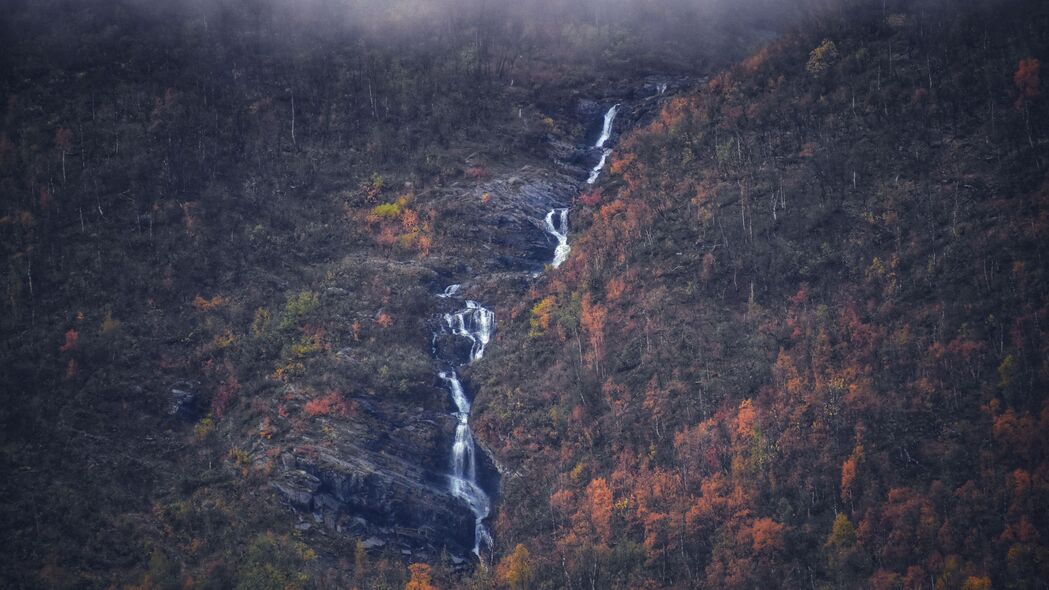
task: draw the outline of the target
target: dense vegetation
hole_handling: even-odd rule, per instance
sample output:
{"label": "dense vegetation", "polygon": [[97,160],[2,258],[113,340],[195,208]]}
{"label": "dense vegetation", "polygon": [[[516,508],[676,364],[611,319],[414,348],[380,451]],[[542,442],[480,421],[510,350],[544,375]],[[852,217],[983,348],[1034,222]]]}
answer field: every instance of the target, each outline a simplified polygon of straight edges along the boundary
{"label": "dense vegetation", "polygon": [[740,44],[739,35],[710,35],[702,47],[645,36],[658,24],[637,14],[598,19],[589,5],[570,3],[541,12],[477,3],[366,3],[233,0],[162,3],[134,1],[10,1],[0,18],[3,119],[0,129],[0,241],[3,255],[4,313],[0,315],[0,539],[0,585],[7,587],[173,587],[401,586],[408,577],[400,557],[369,556],[351,536],[303,533],[267,484],[268,475],[287,448],[309,452],[341,436],[384,452],[401,452],[380,442],[392,425],[418,420],[416,408],[444,413],[441,391],[434,387],[426,324],[437,273],[462,265],[470,251],[455,241],[474,202],[437,201],[431,187],[486,177],[486,165],[532,153],[557,124],[534,105],[538,96],[549,102],[620,67],[630,53],[644,53],[672,68],[692,67],[688,55],[721,53]]}
{"label": "dense vegetation", "polygon": [[[1038,75],[1049,41],[1047,9],[1038,2],[643,2],[632,0],[485,2],[215,0],[147,1],[9,0],[1,17],[0,246],[5,291],[0,331],[0,587],[59,588],[743,587],[1036,588],[1049,578],[1049,438],[1045,235],[1049,226],[1048,109]],[[580,143],[587,125],[571,115],[572,102],[656,72],[694,76],[708,72],[791,21],[795,31],[664,105],[657,117],[618,139],[608,177],[572,205],[572,257],[522,295],[505,286],[492,293],[500,331],[484,360],[464,376],[475,392],[478,434],[505,468],[492,567],[453,572],[445,558],[407,567],[402,554],[367,549],[360,539],[301,524],[270,487],[270,476],[291,452],[309,454],[348,441],[392,463],[437,446],[420,423],[447,410],[429,352],[433,293],[463,269],[490,266],[492,245],[471,243],[480,183],[546,157],[550,142]]]}
{"label": "dense vegetation", "polygon": [[509,465],[496,537],[528,548],[542,587],[708,587],[1041,588],[1049,577],[1049,437],[1049,304],[1045,252],[1049,215],[1046,128],[1049,110],[1037,87],[1038,60],[1049,50],[1049,16],[1043,3],[1017,2],[963,12],[883,2],[802,28],[716,76],[699,92],[670,101],[657,119],[624,137],[616,148],[611,179],[576,202],[572,257],[512,313],[482,376],[481,432]]}

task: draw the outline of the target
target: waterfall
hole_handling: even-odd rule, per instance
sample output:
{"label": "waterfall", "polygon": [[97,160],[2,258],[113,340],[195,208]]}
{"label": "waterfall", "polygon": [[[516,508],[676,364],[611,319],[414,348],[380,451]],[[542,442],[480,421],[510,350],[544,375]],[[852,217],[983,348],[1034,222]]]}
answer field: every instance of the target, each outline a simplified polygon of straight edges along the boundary
{"label": "waterfall", "polygon": [[[473,551],[479,558],[482,546],[491,547],[492,539],[483,521],[489,516],[491,509],[490,499],[477,480],[477,452],[469,421],[471,404],[453,367],[437,374],[447,387],[456,409],[455,415],[457,422],[454,441],[451,449],[449,487],[453,496],[466,502],[475,517],[475,543]],[[451,334],[469,339],[471,343],[469,363],[480,360],[494,329],[494,313],[473,300],[467,300],[465,308],[453,313],[443,314],[444,325]],[[451,285],[437,297],[450,298],[457,293],[460,285]]]}
{"label": "waterfall", "polygon": [[456,284],[452,284],[445,288],[445,289],[442,293],[437,295],[437,297],[442,298],[449,298],[454,296],[458,292],[462,285]]}
{"label": "waterfall", "polygon": [[598,178],[606,162],[607,157],[611,154],[611,149],[603,149],[601,157],[598,164],[591,170],[587,182],[589,184],[594,184]]}
{"label": "waterfall", "polygon": [[[568,258],[571,248],[568,242],[568,208],[554,208],[547,213],[544,220],[544,229],[557,240],[557,244],[551,266],[556,269]],[[604,147],[611,135],[615,118],[621,105],[616,103],[605,114],[601,134],[593,147],[601,150],[601,156],[599,162],[590,172],[587,183],[594,184],[598,178],[612,150]]]}
{"label": "waterfall", "polygon": [[594,147],[599,148],[603,148],[605,144],[610,137],[612,130],[613,121],[621,104],[616,104],[607,111],[604,117],[602,132],[597,142]]}
{"label": "waterfall", "polygon": [[[567,258],[571,248],[568,244],[567,233],[568,235],[568,215],[569,209],[565,208],[553,209],[545,216],[545,228],[548,233],[555,237],[558,244],[555,249],[554,257],[550,264],[554,268],[558,268]],[[558,222],[554,222],[556,215]]]}
{"label": "waterfall", "polygon": [[444,314],[444,321],[453,334],[467,338],[472,342],[470,362],[480,360],[483,356],[485,347],[489,341],[494,327],[494,313],[480,305],[476,301],[468,300],[466,304],[466,308],[454,313]]}
{"label": "waterfall", "polygon": [[605,165],[607,158],[612,151],[603,147],[611,136],[614,120],[618,112],[620,104],[616,104],[609,109],[605,115],[601,134],[593,148],[602,149],[600,159],[598,163],[591,171],[587,183],[594,184],[598,178]]}
{"label": "waterfall", "polygon": [[[445,368],[437,374],[448,390],[455,407],[456,429],[450,455],[449,489],[452,495],[466,503],[475,516],[475,542],[473,551],[480,559],[482,547],[492,547],[492,537],[483,522],[491,513],[491,500],[479,483],[477,477],[477,450],[469,422],[471,406],[456,370],[460,366],[481,360],[493,333],[495,322],[494,313],[474,300],[465,300],[465,307],[454,312],[443,314],[441,328],[433,334],[432,350],[434,357],[438,357],[437,340],[441,334],[450,334],[467,339],[471,344],[468,361]],[[550,265],[556,269],[568,258],[571,248],[568,242],[569,208],[553,208],[544,217],[544,229],[558,241]],[[592,185],[597,179],[611,152],[605,145],[611,137],[614,119],[621,105],[615,104],[605,114],[601,133],[593,148],[601,150],[600,161],[591,172],[587,182]],[[460,284],[451,284],[436,296],[443,299],[457,298],[460,290]]]}

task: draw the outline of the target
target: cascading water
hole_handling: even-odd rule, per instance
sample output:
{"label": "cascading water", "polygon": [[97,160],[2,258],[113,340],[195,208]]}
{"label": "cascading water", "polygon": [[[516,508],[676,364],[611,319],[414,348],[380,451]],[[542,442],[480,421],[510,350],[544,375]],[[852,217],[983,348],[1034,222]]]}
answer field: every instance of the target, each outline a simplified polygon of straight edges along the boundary
{"label": "cascading water", "polygon": [[437,297],[442,298],[449,298],[454,296],[458,292],[462,285],[456,284],[452,284],[445,288],[445,289],[442,293],[437,295]]}
{"label": "cascading water", "polygon": [[[432,347],[434,357],[438,355],[437,341],[441,334],[451,334],[468,339],[471,343],[468,362],[451,365],[437,374],[448,389],[456,410],[454,414],[457,424],[450,459],[449,487],[453,496],[466,502],[475,517],[475,542],[473,552],[480,558],[482,548],[492,546],[492,537],[483,522],[491,513],[491,499],[477,481],[477,450],[469,422],[471,406],[455,368],[481,360],[494,330],[494,313],[473,300],[467,300],[463,309],[443,315],[442,329],[434,333]],[[567,258],[571,249],[568,243],[569,208],[553,208],[547,214],[544,220],[545,230],[557,240],[551,267],[558,268]],[[620,105],[616,104],[606,112],[601,133],[594,147],[603,151],[597,166],[591,172],[587,183],[594,184],[612,150],[604,147],[611,135],[613,123]],[[445,288],[437,297],[447,299],[459,296],[460,285],[454,284]]]}
{"label": "cascading water", "polygon": [[439,372],[440,377],[447,385],[457,409],[455,415],[458,421],[451,456],[452,472],[450,476],[450,488],[453,495],[465,501],[475,516],[475,540],[474,553],[479,556],[482,545],[491,546],[491,537],[482,521],[490,515],[490,499],[477,482],[476,449],[469,423],[470,405],[455,370]]}
{"label": "cascading water", "polygon": [[[555,248],[554,257],[550,264],[554,268],[558,268],[567,258],[571,249],[568,243],[567,237],[568,231],[568,215],[569,209],[564,208],[550,210],[545,218],[545,223],[546,231],[555,237],[558,244]],[[555,216],[557,220],[555,224]]]}
{"label": "cascading water", "polygon": [[[477,453],[469,421],[471,405],[454,368],[439,372],[440,379],[446,384],[456,409],[455,415],[457,422],[455,437],[451,450],[449,484],[452,495],[465,501],[475,516],[475,543],[473,551],[479,558],[483,546],[491,547],[492,539],[483,522],[490,514],[491,506],[490,499],[477,480]],[[494,329],[494,313],[473,300],[468,300],[464,309],[443,315],[444,325],[450,333],[470,340],[471,347],[468,364],[481,359]],[[451,285],[438,297],[447,298],[453,297],[459,289],[459,285]]]}
{"label": "cascading water", "polygon": [[[545,217],[544,224],[545,231],[554,237],[557,241],[553,259],[550,264],[553,268],[557,268],[568,258],[571,248],[568,242],[568,208],[556,208],[549,211]],[[614,120],[621,105],[617,103],[605,113],[602,130],[594,148],[602,150],[599,162],[590,172],[587,183],[594,184],[598,178],[612,150],[604,147],[611,136]]]}
{"label": "cascading water", "polygon": [[494,325],[494,313],[480,305],[476,301],[468,300],[464,309],[454,313],[445,314],[444,319],[447,326],[455,335],[465,337],[472,342],[470,357],[470,363],[479,360],[483,357],[485,347],[489,341]]}
{"label": "cascading water", "polygon": [[611,150],[603,147],[611,135],[614,120],[618,112],[620,105],[616,104],[609,109],[605,115],[601,134],[593,147],[602,150],[600,159],[598,163],[591,171],[588,178],[587,183],[591,185],[595,183],[604,167]]}
{"label": "cascading water", "polygon": [[594,184],[600,175],[606,162],[607,158],[611,153],[611,149],[603,149],[601,157],[598,163],[590,172],[587,182],[589,184]]}
{"label": "cascading water", "polygon": [[611,136],[614,120],[618,112],[620,105],[616,104],[607,111],[605,115],[601,134],[593,147],[602,150],[600,159],[598,163],[591,171],[587,181],[588,184],[594,184],[600,175],[603,169],[611,150],[603,147]]}
{"label": "cascading water", "polygon": [[602,132],[594,147],[599,148],[603,148],[605,143],[607,142],[611,135],[613,122],[619,110],[620,104],[615,104],[605,113]]}

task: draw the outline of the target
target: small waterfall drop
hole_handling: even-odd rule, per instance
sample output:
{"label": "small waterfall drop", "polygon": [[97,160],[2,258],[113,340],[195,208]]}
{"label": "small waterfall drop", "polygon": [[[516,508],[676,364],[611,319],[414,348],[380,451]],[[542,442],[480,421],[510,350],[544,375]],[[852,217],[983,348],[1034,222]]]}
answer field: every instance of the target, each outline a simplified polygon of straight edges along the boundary
{"label": "small waterfall drop", "polygon": [[604,117],[602,132],[594,147],[599,148],[603,148],[605,144],[611,135],[614,120],[618,112],[620,104],[616,104],[607,111]]}
{"label": "small waterfall drop", "polygon": [[485,347],[489,342],[494,326],[494,313],[472,300],[468,300],[464,309],[453,313],[445,314],[444,319],[446,325],[453,334],[467,338],[472,342],[470,357],[470,363],[479,360],[483,357]]}
{"label": "small waterfall drop", "polygon": [[457,294],[462,285],[459,284],[452,284],[445,288],[445,289],[442,293],[437,295],[437,297],[442,298],[450,298]]}
{"label": "small waterfall drop", "polygon": [[603,149],[601,157],[598,164],[591,170],[588,178],[587,183],[591,185],[595,183],[604,167],[607,158],[611,153],[611,149]]}
{"label": "small waterfall drop", "polygon": [[558,268],[567,258],[570,252],[571,248],[568,243],[568,208],[560,208],[558,209],[553,209],[545,216],[545,228],[548,233],[555,237],[558,245],[556,246],[553,259],[550,264],[554,268]]}
{"label": "small waterfall drop", "polygon": [[601,149],[601,156],[599,162],[590,172],[587,182],[589,184],[594,184],[598,178],[606,163],[608,157],[611,153],[611,150],[604,147],[611,135],[613,127],[613,123],[618,111],[620,104],[616,104],[609,109],[605,115],[601,134],[593,147],[597,149]]}
{"label": "small waterfall drop", "polygon": [[[567,258],[571,250],[568,240],[568,218],[569,208],[554,208],[547,213],[544,220],[544,229],[558,241],[551,264],[552,268],[558,268]],[[601,133],[593,148],[601,150],[601,157],[596,166],[590,171],[587,183],[592,185],[596,182],[600,175],[612,150],[604,147],[611,135],[615,118],[621,105],[616,103],[605,114]]]}

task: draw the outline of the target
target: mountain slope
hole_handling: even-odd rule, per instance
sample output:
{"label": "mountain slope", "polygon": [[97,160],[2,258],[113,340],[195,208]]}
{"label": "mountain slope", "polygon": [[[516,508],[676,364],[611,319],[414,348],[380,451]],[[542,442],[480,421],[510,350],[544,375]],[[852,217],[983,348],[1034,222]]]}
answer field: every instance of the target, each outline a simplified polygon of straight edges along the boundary
{"label": "mountain slope", "polygon": [[977,5],[857,3],[850,12],[812,23],[715,77],[702,90],[669,103],[655,120],[624,137],[613,153],[612,176],[573,205],[572,256],[521,304],[507,311],[496,353],[475,377],[484,393],[476,428],[508,468],[496,538],[528,547],[543,587],[986,587],[1042,587],[1049,574],[1049,515],[1040,499],[1049,490],[1047,378],[1046,222],[1049,204],[1045,104],[1029,74],[1048,47],[1046,8],[1035,1]]}

